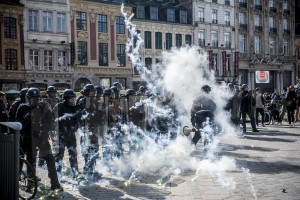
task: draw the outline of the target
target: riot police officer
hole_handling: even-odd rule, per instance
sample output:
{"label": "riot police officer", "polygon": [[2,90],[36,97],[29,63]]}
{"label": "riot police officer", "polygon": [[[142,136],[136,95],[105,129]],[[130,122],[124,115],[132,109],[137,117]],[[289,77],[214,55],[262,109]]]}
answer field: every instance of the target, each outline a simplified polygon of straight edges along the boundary
{"label": "riot police officer", "polygon": [[58,109],[58,114],[55,118],[59,123],[59,149],[58,154],[54,157],[57,165],[57,171],[61,173],[62,172],[64,152],[66,147],[68,151],[69,155],[69,160],[71,168],[73,175],[73,177],[77,177],[78,173],[78,168],[77,153],[76,146],[77,148],[76,136],[75,134],[78,128],[79,118],[80,116],[77,108],[75,104],[76,94],[72,89],[67,89],[63,92],[62,96],[64,100],[56,105],[54,109]]}
{"label": "riot police officer", "polygon": [[20,99],[15,101],[11,106],[8,113],[9,115],[9,121],[14,121],[16,120],[15,116],[16,118],[16,112],[18,108],[21,104],[26,102],[26,94],[28,90],[28,88],[23,88],[22,90],[21,88],[20,95]]}
{"label": "riot police officer", "polygon": [[59,183],[55,166],[54,156],[52,154],[51,147],[49,141],[49,136],[48,134],[51,126],[52,118],[51,109],[50,105],[46,102],[40,100],[40,92],[38,88],[29,88],[26,95],[29,102],[25,104],[21,104],[18,108],[16,115],[16,120],[22,123],[23,127],[21,131],[21,139],[20,143],[23,150],[27,155],[27,159],[30,164],[35,168],[36,164],[37,151],[39,151],[39,156],[45,158],[48,170],[48,176],[50,179],[51,189],[54,190],[62,190],[62,189]]}

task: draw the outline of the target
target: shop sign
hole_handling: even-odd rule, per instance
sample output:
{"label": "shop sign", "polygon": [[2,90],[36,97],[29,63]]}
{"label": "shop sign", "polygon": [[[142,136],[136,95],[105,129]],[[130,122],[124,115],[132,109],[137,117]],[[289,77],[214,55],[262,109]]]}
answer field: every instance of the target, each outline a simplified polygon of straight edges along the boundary
{"label": "shop sign", "polygon": [[256,71],[255,74],[256,79],[256,83],[269,83],[270,80],[269,71]]}

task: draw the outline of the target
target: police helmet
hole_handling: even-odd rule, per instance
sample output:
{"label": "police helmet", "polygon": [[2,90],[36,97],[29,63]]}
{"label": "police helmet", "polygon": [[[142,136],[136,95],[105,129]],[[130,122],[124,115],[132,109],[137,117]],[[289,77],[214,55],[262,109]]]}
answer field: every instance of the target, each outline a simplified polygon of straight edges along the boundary
{"label": "police helmet", "polygon": [[37,88],[29,88],[26,94],[27,97],[34,98],[39,98],[40,96],[40,90]]}
{"label": "police helmet", "polygon": [[93,84],[87,84],[87,86],[86,84],[82,90],[83,95],[87,95],[90,93],[88,92],[94,91],[95,93],[96,90]]}
{"label": "police helmet", "polygon": [[208,93],[206,94],[210,93],[211,89],[211,87],[207,85],[203,85],[205,86],[202,86],[201,90],[206,93]]}
{"label": "police helmet", "polygon": [[21,88],[20,94],[20,98],[21,98],[25,97],[27,92],[28,92],[28,88],[23,88],[22,90]]}
{"label": "police helmet", "polygon": [[137,94],[136,93],[133,89],[128,89],[125,94],[126,97],[133,95]]}
{"label": "police helmet", "polygon": [[123,88],[122,84],[118,82],[114,82],[113,85],[114,86],[119,90],[121,90]]}
{"label": "police helmet", "polygon": [[64,91],[62,95],[62,98],[65,99],[69,98],[70,97],[76,97],[76,96],[75,92],[71,89],[68,89],[64,90]]}
{"label": "police helmet", "polygon": [[248,90],[248,85],[246,84],[242,84],[241,88],[243,91]]}
{"label": "police helmet", "polygon": [[143,93],[147,90],[146,89],[144,86],[140,86],[138,90],[138,91]]}
{"label": "police helmet", "polygon": [[103,92],[103,88],[100,86],[95,86],[95,89],[97,93],[102,94]]}
{"label": "police helmet", "polygon": [[234,86],[231,82],[230,84],[229,82],[228,87],[231,91],[234,90]]}
{"label": "police helmet", "polygon": [[57,92],[56,87],[52,86],[49,86],[46,91],[48,93],[56,93]]}
{"label": "police helmet", "polygon": [[113,93],[111,89],[109,88],[108,88],[103,91],[103,95],[108,96],[112,94]]}
{"label": "police helmet", "polygon": [[116,86],[112,86],[111,89],[114,94],[119,94],[119,91],[117,87]]}

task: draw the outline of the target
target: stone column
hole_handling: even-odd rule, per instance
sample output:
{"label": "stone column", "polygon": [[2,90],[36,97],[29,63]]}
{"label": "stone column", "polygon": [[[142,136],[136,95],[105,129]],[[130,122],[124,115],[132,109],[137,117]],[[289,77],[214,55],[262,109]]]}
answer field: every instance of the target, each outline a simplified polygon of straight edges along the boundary
{"label": "stone column", "polygon": [[276,88],[279,89],[280,92],[282,90],[280,82],[279,73],[278,71],[275,71],[276,77]]}
{"label": "stone column", "polygon": [[291,73],[291,79],[292,85],[295,85],[295,73],[294,69]]}
{"label": "stone column", "polygon": [[250,87],[251,81],[251,73],[248,69],[247,74],[247,81],[248,87]]}

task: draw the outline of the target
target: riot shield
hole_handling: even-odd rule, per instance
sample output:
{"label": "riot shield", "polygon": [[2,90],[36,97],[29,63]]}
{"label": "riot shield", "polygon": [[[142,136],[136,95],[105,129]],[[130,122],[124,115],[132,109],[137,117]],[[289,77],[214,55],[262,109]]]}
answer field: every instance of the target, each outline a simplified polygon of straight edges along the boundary
{"label": "riot shield", "polygon": [[51,140],[51,144],[52,150],[53,155],[56,155],[58,153],[59,145],[59,124],[57,119],[58,113],[58,107],[59,99],[57,98],[43,98],[42,100],[43,102],[47,102],[50,105],[52,117],[51,115],[51,122],[52,126],[50,128],[49,132],[49,136]]}
{"label": "riot shield", "polygon": [[146,112],[145,100],[149,98],[146,96],[137,95],[133,95],[128,97],[128,111],[129,121],[131,122],[143,130],[145,130],[146,120],[145,122]]}

